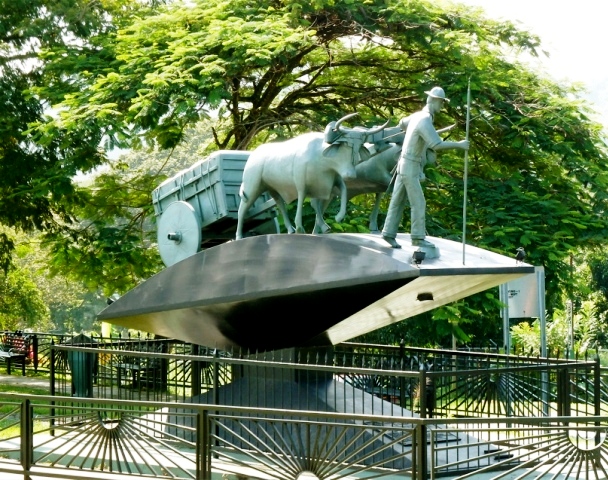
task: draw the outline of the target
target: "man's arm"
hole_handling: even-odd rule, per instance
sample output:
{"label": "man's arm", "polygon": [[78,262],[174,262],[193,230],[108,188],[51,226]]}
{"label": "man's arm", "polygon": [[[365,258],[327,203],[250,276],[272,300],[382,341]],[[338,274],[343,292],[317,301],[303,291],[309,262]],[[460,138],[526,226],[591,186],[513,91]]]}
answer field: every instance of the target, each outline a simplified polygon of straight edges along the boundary
{"label": "man's arm", "polygon": [[440,150],[455,149],[459,149],[468,150],[469,146],[468,140],[458,141],[460,142],[448,141],[444,141],[439,135],[440,132],[448,131],[452,129],[455,125],[439,130],[440,131],[435,130],[430,117],[429,117],[422,120],[419,125],[419,131],[429,148],[436,151]]}
{"label": "man's arm", "polygon": [[457,142],[451,141],[441,141],[440,143],[433,146],[432,149],[436,151],[440,150],[455,149],[468,150],[470,145],[468,140],[462,140]]}

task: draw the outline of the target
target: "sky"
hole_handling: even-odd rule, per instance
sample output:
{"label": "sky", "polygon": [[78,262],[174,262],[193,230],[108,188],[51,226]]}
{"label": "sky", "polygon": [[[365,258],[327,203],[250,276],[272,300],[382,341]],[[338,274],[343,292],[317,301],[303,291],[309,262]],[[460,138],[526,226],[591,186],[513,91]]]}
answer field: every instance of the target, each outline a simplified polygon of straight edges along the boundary
{"label": "sky", "polygon": [[550,57],[542,59],[541,67],[557,81],[582,82],[586,90],[584,97],[590,101],[592,106],[599,114],[598,120],[602,122],[608,132],[608,66],[604,59],[607,55],[605,47],[608,43],[608,3],[604,0],[579,0],[575,1],[551,0],[454,0],[455,2],[477,6],[483,8],[489,18],[510,20],[520,24],[540,37],[543,49],[549,53]]}

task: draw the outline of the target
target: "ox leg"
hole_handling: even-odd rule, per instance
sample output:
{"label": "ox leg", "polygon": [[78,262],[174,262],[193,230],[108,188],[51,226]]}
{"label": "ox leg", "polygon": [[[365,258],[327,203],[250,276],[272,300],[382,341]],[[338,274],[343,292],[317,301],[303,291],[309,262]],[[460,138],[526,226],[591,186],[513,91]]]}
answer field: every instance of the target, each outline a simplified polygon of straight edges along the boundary
{"label": "ox leg", "polygon": [[300,189],[298,192],[297,207],[295,223],[296,229],[296,233],[305,233],[303,226],[303,220],[302,222],[303,213],[303,209],[304,197],[305,197],[303,189]]}
{"label": "ox leg", "polygon": [[369,226],[370,232],[375,233],[379,233],[380,231],[378,227],[378,217],[380,205],[382,199],[384,195],[383,193],[376,193],[375,202],[369,218]]}
{"label": "ox leg", "polygon": [[295,230],[292,224],[288,215],[286,205],[284,200],[278,193],[274,192],[269,192],[271,196],[275,201],[276,205],[280,212],[284,222],[284,224],[288,234],[294,234]]}
{"label": "ox leg", "polygon": [[[337,185],[340,190],[341,196],[340,210],[334,219],[339,223],[343,221],[346,215],[346,210],[348,201],[347,194],[347,189],[344,181],[342,177],[339,177],[337,181]],[[325,208],[328,207],[326,203]]]}
{"label": "ox leg", "polygon": [[324,201],[319,199],[313,198],[311,201],[311,205],[315,211],[316,214],[315,219],[315,225],[312,233],[314,234],[318,233],[323,234],[327,233],[332,229],[324,220],[324,213],[330,201]]}
{"label": "ox leg", "polygon": [[238,240],[243,238],[243,229],[244,221],[246,214],[253,203],[254,202],[242,196],[241,199],[238,210],[237,219],[237,227],[236,232],[235,239]]}

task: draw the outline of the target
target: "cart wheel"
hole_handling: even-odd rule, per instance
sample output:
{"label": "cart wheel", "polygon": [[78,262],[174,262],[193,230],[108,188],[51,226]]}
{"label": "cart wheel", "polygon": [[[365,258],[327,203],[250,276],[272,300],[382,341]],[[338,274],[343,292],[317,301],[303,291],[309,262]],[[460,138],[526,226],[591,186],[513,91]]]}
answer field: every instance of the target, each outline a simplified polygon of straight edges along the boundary
{"label": "cart wheel", "polygon": [[202,238],[201,229],[201,223],[195,210],[189,203],[182,201],[177,201],[170,204],[167,209],[163,212],[158,220],[157,229],[157,236],[159,252],[163,262],[168,267],[186,258],[195,254],[201,250],[201,242]]}

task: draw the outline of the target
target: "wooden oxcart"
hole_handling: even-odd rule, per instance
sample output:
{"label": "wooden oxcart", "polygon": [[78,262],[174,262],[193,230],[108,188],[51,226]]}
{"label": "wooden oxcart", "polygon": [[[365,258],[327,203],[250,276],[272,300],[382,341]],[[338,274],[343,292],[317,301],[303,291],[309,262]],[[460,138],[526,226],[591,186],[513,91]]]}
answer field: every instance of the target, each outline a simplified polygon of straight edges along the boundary
{"label": "wooden oxcart", "polygon": [[[234,238],[236,230],[239,204],[240,200],[239,191],[242,181],[243,171],[250,152],[234,150],[219,150],[163,182],[152,193],[152,200],[157,220],[157,235],[159,252],[165,265],[170,266],[202,250],[225,242]],[[245,228],[248,234],[278,233],[278,223],[274,200],[267,193],[259,197],[249,211],[246,219]]]}

